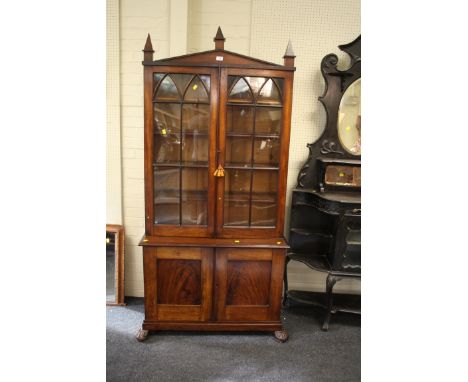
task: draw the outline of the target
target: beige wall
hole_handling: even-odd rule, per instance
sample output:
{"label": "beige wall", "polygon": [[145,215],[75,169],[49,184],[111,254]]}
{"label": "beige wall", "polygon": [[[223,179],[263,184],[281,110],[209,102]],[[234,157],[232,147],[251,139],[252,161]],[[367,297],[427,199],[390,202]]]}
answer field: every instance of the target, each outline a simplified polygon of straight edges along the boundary
{"label": "beige wall", "polygon": [[[323,93],[324,85],[319,68],[322,56],[335,51],[341,58],[337,45],[352,41],[360,32],[360,0],[354,0],[189,0],[120,0],[120,10],[116,0],[108,0],[108,19],[110,13],[119,20],[120,68],[119,86],[120,96],[121,172],[122,191],[121,201],[123,221],[126,231],[126,294],[132,296],[143,296],[142,250],[137,245],[144,231],[143,156],[143,110],[142,51],[147,33],[151,34],[156,59],[178,54],[186,47],[186,54],[214,48],[213,38],[219,24],[226,38],[225,49],[281,64],[289,37],[295,49],[297,71],[295,76],[288,188],[289,192],[294,187],[297,174],[307,156],[306,143],[316,141],[325,124],[325,112],[316,98]],[[289,267],[290,287],[321,291],[324,287],[324,275],[309,272],[303,265],[291,263]],[[118,166],[118,159],[114,154],[113,161],[108,162],[108,220],[111,215],[110,209],[118,210],[118,181],[109,181],[109,174],[118,179],[118,173],[109,171],[110,166]],[[359,284],[341,283],[335,290],[350,291],[359,290]],[[108,61],[108,78],[115,80],[109,73],[116,68]],[[116,32],[108,29],[109,37],[115,41]],[[117,139],[108,139],[108,146],[118,143]],[[286,216],[289,212],[289,194]],[[114,131],[117,123],[113,120]],[[111,107],[108,99],[108,112]]]}

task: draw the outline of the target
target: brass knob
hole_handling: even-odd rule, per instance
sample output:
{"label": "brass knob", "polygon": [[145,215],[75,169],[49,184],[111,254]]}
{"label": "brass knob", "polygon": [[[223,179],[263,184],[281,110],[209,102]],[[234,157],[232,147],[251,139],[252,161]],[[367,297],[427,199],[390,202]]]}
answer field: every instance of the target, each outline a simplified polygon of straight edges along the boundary
{"label": "brass knob", "polygon": [[225,175],[225,171],[224,169],[220,164],[217,169],[215,171],[213,175],[216,177],[224,177]]}

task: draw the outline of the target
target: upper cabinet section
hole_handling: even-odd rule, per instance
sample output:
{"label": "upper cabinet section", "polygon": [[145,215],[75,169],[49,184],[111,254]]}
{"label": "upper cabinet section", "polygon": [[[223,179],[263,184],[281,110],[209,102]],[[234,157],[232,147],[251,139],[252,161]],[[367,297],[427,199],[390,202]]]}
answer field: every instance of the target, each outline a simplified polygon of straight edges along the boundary
{"label": "upper cabinet section", "polygon": [[278,237],[283,235],[284,214],[294,58],[291,52],[283,58],[289,66],[278,65],[224,51],[224,38],[220,29],[215,38],[215,50],[192,55],[154,61],[151,42],[148,38],[145,48],[145,183],[146,235],[194,237]]}

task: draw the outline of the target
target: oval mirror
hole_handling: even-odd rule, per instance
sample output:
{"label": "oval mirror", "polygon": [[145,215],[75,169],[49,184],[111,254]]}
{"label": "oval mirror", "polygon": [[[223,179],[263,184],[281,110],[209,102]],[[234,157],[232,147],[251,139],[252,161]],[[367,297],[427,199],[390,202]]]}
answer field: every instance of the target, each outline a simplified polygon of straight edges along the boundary
{"label": "oval mirror", "polygon": [[338,134],[340,142],[344,149],[349,153],[353,155],[361,155],[361,79],[358,79],[350,85],[343,95],[338,112]]}

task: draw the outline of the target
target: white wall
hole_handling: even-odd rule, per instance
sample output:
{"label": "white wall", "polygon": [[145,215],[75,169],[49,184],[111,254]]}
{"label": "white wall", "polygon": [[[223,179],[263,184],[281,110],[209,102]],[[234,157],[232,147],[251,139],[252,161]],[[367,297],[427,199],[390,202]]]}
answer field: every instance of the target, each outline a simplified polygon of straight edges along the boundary
{"label": "white wall", "polygon": [[[167,57],[186,46],[187,54],[214,48],[213,38],[219,24],[226,38],[225,49],[282,64],[282,58],[289,38],[291,38],[296,55],[297,70],[295,75],[288,185],[287,216],[289,215],[290,190],[294,187],[297,174],[307,156],[306,144],[317,139],[325,124],[325,113],[317,98],[323,93],[324,85],[320,71],[320,63],[323,56],[333,52],[343,57],[336,46],[352,41],[360,32],[360,0],[175,0],[120,0],[120,35],[118,39],[120,46],[120,116],[122,183],[122,209],[123,221],[126,231],[126,294],[132,296],[143,296],[142,250],[137,245],[144,232],[143,147],[143,84],[142,51],[147,33],[151,34],[156,59]],[[290,263],[289,268],[290,287],[312,290],[321,290],[325,287],[323,275],[309,272],[302,264]],[[109,208],[119,204],[114,200],[118,197],[117,182],[108,181],[108,219],[111,215]],[[337,291],[354,291],[359,289],[359,284],[343,282],[336,287]],[[119,11],[115,0],[108,0],[108,15]],[[108,139],[108,146],[118,141]],[[108,64],[108,72],[116,68]],[[115,40],[115,28],[111,37]],[[109,81],[115,77],[109,76]]]}

